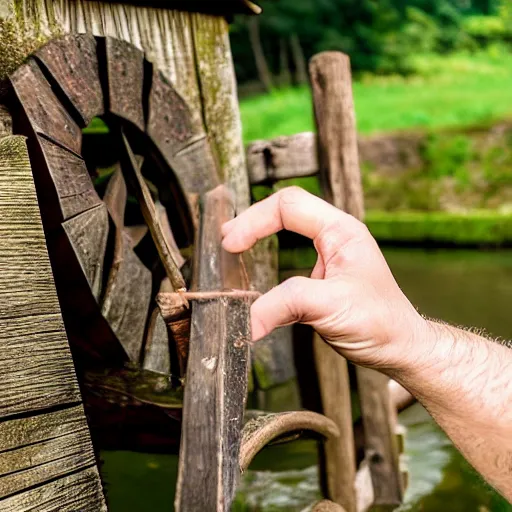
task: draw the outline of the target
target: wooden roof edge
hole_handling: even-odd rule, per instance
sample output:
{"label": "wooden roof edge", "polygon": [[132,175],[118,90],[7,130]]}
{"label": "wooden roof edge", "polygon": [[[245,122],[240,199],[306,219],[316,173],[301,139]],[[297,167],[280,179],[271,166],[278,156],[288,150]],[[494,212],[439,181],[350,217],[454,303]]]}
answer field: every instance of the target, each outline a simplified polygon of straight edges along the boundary
{"label": "wooden roof edge", "polygon": [[250,0],[106,0],[111,3],[127,3],[141,6],[163,8],[224,15],[241,14],[249,14],[256,15],[262,13],[262,8]]}

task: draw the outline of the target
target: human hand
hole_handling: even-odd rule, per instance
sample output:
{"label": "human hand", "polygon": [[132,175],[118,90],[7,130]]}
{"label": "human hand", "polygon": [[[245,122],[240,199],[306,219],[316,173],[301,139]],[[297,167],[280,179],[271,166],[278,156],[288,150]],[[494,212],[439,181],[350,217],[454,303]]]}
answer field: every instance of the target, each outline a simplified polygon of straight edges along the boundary
{"label": "human hand", "polygon": [[298,233],[312,239],[318,254],[317,261],[310,278],[294,277],[274,288],[254,302],[251,309],[251,319],[253,340],[259,340],[278,327],[298,322],[310,325],[343,356],[359,364],[380,369],[401,367],[405,356],[413,356],[417,345],[414,341],[427,323],[417,312],[399,288],[377,244],[363,223],[329,204],[297,187],[292,187],[283,190],[256,204],[222,227],[223,246],[228,252],[239,253],[250,249],[258,240],[284,229]]}

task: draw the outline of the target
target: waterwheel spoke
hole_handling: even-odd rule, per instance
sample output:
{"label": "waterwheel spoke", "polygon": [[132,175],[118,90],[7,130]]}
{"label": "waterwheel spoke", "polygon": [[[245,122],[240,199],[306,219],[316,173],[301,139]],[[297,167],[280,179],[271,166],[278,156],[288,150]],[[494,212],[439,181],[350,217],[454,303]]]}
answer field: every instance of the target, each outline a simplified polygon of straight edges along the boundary
{"label": "waterwheel spoke", "polygon": [[116,335],[131,361],[138,362],[140,357],[143,341],[144,330],[150,306],[152,283],[151,273],[132,250],[132,241],[124,228],[124,219],[127,197],[127,188],[119,166],[109,181],[105,194],[104,199],[115,227],[114,256],[101,306],[102,313]]}
{"label": "waterwheel spoke", "polygon": [[[170,280],[175,290],[182,290],[186,288],[185,280],[179,269],[179,266],[176,260],[178,251],[175,243],[170,244],[159,218],[158,212],[148,187],[141,172],[141,168],[136,159],[125,136],[122,134],[122,140],[125,153],[122,163],[124,173],[133,189],[138,200],[143,215],[151,234],[167,276]],[[172,233],[169,229],[168,235]]]}

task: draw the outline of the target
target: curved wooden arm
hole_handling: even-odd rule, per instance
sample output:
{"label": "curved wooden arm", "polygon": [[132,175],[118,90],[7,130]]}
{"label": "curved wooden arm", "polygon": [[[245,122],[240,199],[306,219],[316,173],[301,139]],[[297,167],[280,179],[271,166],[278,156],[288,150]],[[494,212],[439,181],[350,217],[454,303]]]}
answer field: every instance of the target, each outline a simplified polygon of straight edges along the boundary
{"label": "curved wooden arm", "polygon": [[242,434],[242,441],[239,460],[241,471],[244,472],[249,466],[256,454],[266,445],[270,442],[283,434],[297,431],[306,430],[312,431],[318,433],[327,438],[334,438],[339,437],[339,432],[338,428],[334,422],[323,415],[307,411],[298,411],[296,412],[289,412],[263,415],[250,420],[244,427]]}
{"label": "curved wooden arm", "polygon": [[340,505],[328,500],[322,500],[314,505],[312,509],[312,512],[345,512],[345,509]]}

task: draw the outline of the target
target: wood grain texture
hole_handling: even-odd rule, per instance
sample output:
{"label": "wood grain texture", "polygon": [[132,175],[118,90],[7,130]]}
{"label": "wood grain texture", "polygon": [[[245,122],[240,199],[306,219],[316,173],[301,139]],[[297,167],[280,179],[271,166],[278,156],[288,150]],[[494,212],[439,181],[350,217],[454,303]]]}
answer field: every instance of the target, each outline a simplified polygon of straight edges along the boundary
{"label": "wood grain texture", "polygon": [[190,110],[187,104],[160,70],[154,69],[153,73],[151,90],[149,98],[149,114],[147,126],[147,132],[153,140],[167,161],[172,161],[173,156],[188,145],[195,134]]}
{"label": "wood grain texture", "polygon": [[24,137],[12,136],[0,140],[0,278],[2,282],[0,289],[0,335],[2,339],[0,355],[1,378],[0,383],[0,417],[26,411],[79,401],[79,392],[61,318],[50,267]]}
{"label": "wood grain texture", "polygon": [[[6,70],[14,70],[30,52],[38,48],[52,37],[67,33],[90,33],[97,36],[106,36],[128,42],[145,52],[146,58],[158,68],[190,107],[190,118],[195,133],[208,133],[223,181],[227,180],[236,197],[237,208],[240,212],[249,205],[249,190],[241,132],[241,125],[236,88],[236,82],[229,41],[229,27],[224,17],[166,9],[159,9],[121,3],[100,2],[85,0],[15,0],[7,0],[9,16],[17,19],[13,26],[14,35],[11,44],[16,56],[4,65]],[[21,12],[28,23],[16,18],[16,12]],[[24,55],[18,47],[26,48]]]}
{"label": "wood grain texture", "polygon": [[180,271],[178,263],[174,258],[175,248],[166,236],[166,233],[161,224],[159,215],[147,184],[140,169],[141,165],[137,160],[132,152],[128,142],[123,134],[122,138],[125,151],[121,164],[125,175],[139,203],[142,213],[150,232],[167,275],[171,283],[175,290],[185,289],[185,281]]}
{"label": "wood grain texture", "polygon": [[33,130],[38,134],[43,135],[77,154],[80,154],[82,136],[80,128],[73,120],[61,104],[34,60],[30,59],[27,63],[23,65],[11,75],[10,79],[16,94],[22,104]]}
{"label": "wood grain texture", "polygon": [[310,70],[315,116],[318,135],[320,174],[326,199],[339,208],[362,220],[364,215],[364,205],[358,154],[355,113],[352,90],[352,80],[349,56],[338,52],[324,52],[313,57],[310,63]]}
{"label": "wood grain texture", "polygon": [[315,175],[319,170],[319,163],[317,153],[317,143],[315,134],[310,131],[286,137],[284,136],[269,140],[255,141],[247,146],[247,163],[250,181],[252,185],[268,182]]}
{"label": "wood grain texture", "polygon": [[104,105],[103,94],[100,81],[96,42],[93,36],[82,34],[70,34],[52,41],[39,50],[35,55],[36,59],[40,61],[54,79],[54,85],[62,90],[63,94],[71,103],[81,117],[83,127],[87,126],[93,117],[102,115],[104,111]]}
{"label": "wood grain texture", "polygon": [[[294,364],[292,326],[277,329],[253,346],[251,353],[251,362],[253,367],[256,385],[260,389],[267,389],[286,382],[297,376]],[[247,266],[252,288],[264,294],[279,283],[278,270],[278,241],[276,235],[261,241],[250,251],[250,261]]]}
{"label": "wood grain texture", "polygon": [[257,416],[245,424],[242,434],[242,443],[240,451],[240,465],[242,472],[248,469],[251,462],[258,452],[264,448],[267,444],[285,434],[303,431],[311,431],[333,440],[339,437],[340,433],[336,424],[331,420],[320,414],[308,411],[296,411],[292,412],[285,412],[274,414],[263,414]]}
{"label": "wood grain texture", "polygon": [[109,226],[107,208],[102,204],[94,208],[78,215],[64,222],[62,225],[84,274],[86,278],[94,298],[98,300],[102,291],[103,279],[103,268],[108,238]]}
{"label": "wood grain texture", "polygon": [[[310,63],[310,68],[313,98],[318,135],[318,146],[321,178],[325,196],[332,204],[362,220],[364,216],[364,207],[358,156],[354,106],[352,94],[352,83],[349,57],[338,52],[325,52],[314,57]],[[398,461],[395,432],[396,415],[391,409],[391,402],[388,385],[388,378],[372,370],[358,367],[356,371],[365,435],[365,449],[373,482],[375,505],[394,505],[400,503],[403,495],[403,488]],[[322,396],[343,394],[344,382],[321,379]],[[327,374],[329,361],[325,358],[317,359],[317,368],[325,365]],[[331,357],[340,357],[333,352]],[[352,469],[345,469],[348,473]]]}
{"label": "wood grain texture", "polygon": [[319,335],[315,333],[313,345],[316,366],[320,387],[323,413],[335,423],[341,435],[337,438],[327,439],[325,443],[325,469],[328,493],[330,498],[345,508],[347,512],[357,512],[357,499],[355,489],[356,463],[349,376],[348,371],[347,361],[334,351]]}
{"label": "wood grain texture", "polygon": [[99,477],[96,468],[88,468],[80,472],[59,479],[49,484],[34,488],[20,494],[14,495],[5,499],[0,502],[3,512],[16,512],[28,510],[32,512],[108,512],[105,502],[99,491]]}
{"label": "wood grain texture", "polygon": [[134,242],[124,228],[124,219],[127,196],[127,190],[120,166],[110,179],[103,199],[115,227],[114,254],[101,304],[101,310],[102,314],[109,324],[131,361],[138,363],[142,349],[144,332],[151,298],[152,282],[152,277],[151,273],[132,250]]}
{"label": "wood grain texture", "polygon": [[177,175],[183,190],[189,195],[202,194],[214,188],[220,183],[219,178],[218,167],[211,149],[210,144],[206,136],[204,136],[193,142],[175,155],[171,163],[172,168]]}
{"label": "wood grain texture", "polygon": [[[25,140],[21,135],[0,139],[0,278],[2,282],[0,289],[0,455],[0,510],[5,511],[34,510],[42,511],[72,510],[79,503],[80,511],[107,511],[83,410],[79,404],[81,399],[57,298],[47,252]],[[83,498],[76,494],[74,480],[87,472],[87,484]]]}
{"label": "wood grain texture", "polygon": [[246,170],[245,153],[243,145],[235,75],[230,46],[228,24],[224,18],[197,14],[191,15],[196,63],[198,70],[198,81],[201,94],[203,118],[206,130],[219,164],[221,182],[226,182],[234,193],[236,209],[240,212],[247,208],[250,200],[248,176]]}
{"label": "wood grain texture", "polygon": [[[42,137],[37,137],[49,175],[57,194],[57,199],[60,206],[61,216],[59,220],[66,220],[86,211],[99,206],[102,202],[95,189],[85,163],[81,157]],[[43,169],[38,168],[36,172],[41,173]]]}
{"label": "wood grain texture", "polygon": [[[250,305],[247,299],[223,297],[194,303],[192,313],[192,322],[184,404],[179,473],[175,506],[177,511],[200,510],[230,511],[239,475],[238,459],[242,424],[247,389],[248,343],[250,339],[249,310]],[[221,290],[227,288],[241,288],[244,283],[243,272],[240,267],[240,260],[237,256],[225,253],[221,247],[220,225],[233,216],[234,211],[224,188],[219,187],[206,195],[203,201],[200,235],[197,251],[201,255],[195,288],[199,291]]]}
{"label": "wood grain texture", "polygon": [[141,130],[145,132],[145,122],[143,108],[144,62],[144,53],[134,46],[115,38],[106,37],[106,52],[108,80],[108,99],[110,112],[131,122]]}

